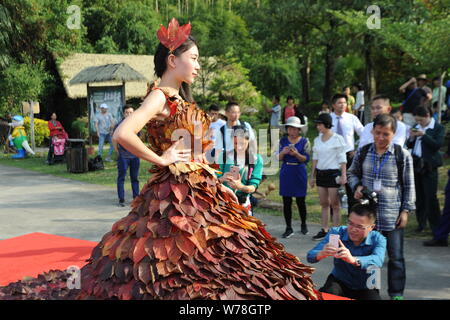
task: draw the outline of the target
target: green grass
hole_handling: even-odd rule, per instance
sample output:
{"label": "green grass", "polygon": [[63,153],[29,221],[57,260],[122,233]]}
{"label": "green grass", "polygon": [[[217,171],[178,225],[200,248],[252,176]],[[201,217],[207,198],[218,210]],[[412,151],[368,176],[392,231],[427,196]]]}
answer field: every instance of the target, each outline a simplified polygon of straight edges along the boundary
{"label": "green grass", "polygon": [[[116,187],[117,169],[116,162],[104,162],[105,170],[83,173],[79,174],[67,172],[66,164],[57,164],[50,166],[45,164],[46,157],[46,153],[38,153],[34,156],[25,159],[17,160],[10,159],[10,155],[0,154],[0,165],[12,166],[74,180],[111,187]],[[307,221],[314,223],[321,223],[321,212],[317,190],[317,188],[312,189],[308,189],[308,194],[306,200],[308,215]],[[447,182],[447,170],[450,166],[450,159],[445,159],[443,167],[439,168],[439,174],[438,197],[442,208],[444,201],[444,189]],[[405,233],[406,238],[429,239],[433,236],[428,229],[425,233],[418,235],[414,231],[417,227],[416,217],[413,213],[410,217]],[[281,203],[281,198],[279,195],[279,174],[268,176],[266,181],[260,186],[260,190],[265,191],[270,182],[274,183],[276,189],[269,194],[268,199],[269,200]],[[141,161],[140,174],[141,187],[150,176],[149,170],[151,166],[149,162]],[[255,211],[259,213],[282,216],[281,210],[275,210],[258,207]],[[298,210],[294,200],[293,209],[293,220],[299,220]],[[315,128],[310,128],[308,135],[312,143],[313,138],[316,134]],[[341,211],[341,220],[343,224],[346,223],[346,212],[343,208]],[[129,192],[131,189],[128,176],[125,185],[125,190]],[[308,164],[308,173],[310,169],[310,164]]]}

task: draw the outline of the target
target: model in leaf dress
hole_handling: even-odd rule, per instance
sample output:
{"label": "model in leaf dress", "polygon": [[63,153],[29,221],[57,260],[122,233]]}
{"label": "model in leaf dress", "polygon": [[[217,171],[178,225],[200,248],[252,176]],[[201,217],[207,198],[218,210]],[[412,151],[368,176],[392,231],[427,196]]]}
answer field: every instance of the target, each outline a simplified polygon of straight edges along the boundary
{"label": "model in leaf dress", "polygon": [[[159,86],[151,88],[141,107],[125,119],[114,135],[114,139],[125,148],[141,158],[154,163],[153,174],[131,206],[131,211],[127,216],[116,222],[93,250],[88,262],[81,270],[81,290],[68,290],[62,285],[68,276],[62,271],[53,271],[31,280],[12,284],[0,290],[0,298],[23,299],[252,299],[321,299],[321,294],[315,290],[311,275],[314,269],[302,264],[297,257],[288,253],[265,229],[261,221],[249,215],[246,209],[239,204],[233,192],[218,181],[215,170],[205,162],[204,152],[211,146],[208,130],[210,122],[210,117],[193,103],[189,93],[189,84],[193,82],[199,70],[197,45],[188,32],[185,38],[186,26],[180,27],[173,19],[165,36],[158,33],[161,42],[155,55],[155,68],[157,76],[161,78]],[[144,145],[136,135],[146,125],[150,148]],[[185,137],[173,143],[180,136]]]}

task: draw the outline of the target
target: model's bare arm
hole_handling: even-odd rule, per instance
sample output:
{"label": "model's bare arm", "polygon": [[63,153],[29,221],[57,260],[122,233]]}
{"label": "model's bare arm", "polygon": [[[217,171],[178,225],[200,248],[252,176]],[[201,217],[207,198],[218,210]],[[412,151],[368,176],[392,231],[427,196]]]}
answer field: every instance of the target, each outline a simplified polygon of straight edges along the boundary
{"label": "model's bare arm", "polygon": [[159,156],[149,149],[145,145],[136,134],[146,125],[149,120],[156,118],[157,115],[163,112],[166,102],[164,94],[160,90],[156,90],[151,92],[139,108],[124,120],[114,133],[113,140],[120,144],[127,150],[142,159],[153,163],[160,166],[166,166],[177,161],[190,161],[190,149],[177,150],[176,147],[179,143],[177,140],[169,149],[165,151],[163,155]]}

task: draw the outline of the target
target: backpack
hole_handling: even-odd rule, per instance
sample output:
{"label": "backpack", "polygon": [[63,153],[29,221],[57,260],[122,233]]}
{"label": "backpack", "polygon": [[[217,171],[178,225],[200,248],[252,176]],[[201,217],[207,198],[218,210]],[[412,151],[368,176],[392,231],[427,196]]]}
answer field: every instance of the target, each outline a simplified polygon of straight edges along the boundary
{"label": "backpack", "polygon": [[[403,183],[404,160],[403,147],[397,144],[394,144],[394,156],[395,154],[396,163],[398,171],[398,177],[400,185],[404,184]],[[364,161],[367,155],[369,149],[372,144],[370,143],[360,148],[359,169],[359,171],[362,175],[363,165]]]}
{"label": "backpack", "polygon": [[102,158],[100,155],[97,155],[95,158],[91,159],[89,159],[88,166],[88,170],[90,171],[103,170],[104,168],[104,166]]}

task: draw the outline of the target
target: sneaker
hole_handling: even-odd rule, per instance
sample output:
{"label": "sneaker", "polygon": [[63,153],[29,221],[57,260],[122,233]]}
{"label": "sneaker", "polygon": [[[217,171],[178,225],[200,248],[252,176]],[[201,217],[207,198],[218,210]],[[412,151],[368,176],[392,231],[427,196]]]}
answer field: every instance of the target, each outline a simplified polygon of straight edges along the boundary
{"label": "sneaker", "polygon": [[293,228],[286,228],[286,231],[283,233],[282,238],[290,238],[294,233],[292,229]]}
{"label": "sneaker", "polygon": [[323,230],[325,229],[321,229],[316,235],[311,238],[316,241],[318,240],[322,240],[326,235],[328,233]]}
{"label": "sneaker", "polygon": [[118,205],[121,207],[125,207],[125,205],[124,201],[119,201]]}
{"label": "sneaker", "polygon": [[301,227],[301,233],[304,235],[308,234],[308,232],[309,234],[308,229],[306,224],[302,224]]}
{"label": "sneaker", "polygon": [[393,296],[392,295],[391,300],[404,300],[404,297],[402,296]]}
{"label": "sneaker", "polygon": [[448,239],[443,239],[439,240],[432,239],[432,240],[426,241],[422,244],[425,246],[434,247],[447,247],[448,245]]}
{"label": "sneaker", "polygon": [[108,157],[104,160],[107,162],[112,162],[113,160],[109,157]]}

